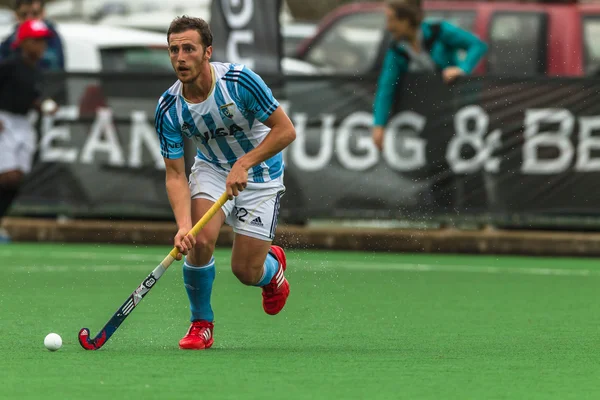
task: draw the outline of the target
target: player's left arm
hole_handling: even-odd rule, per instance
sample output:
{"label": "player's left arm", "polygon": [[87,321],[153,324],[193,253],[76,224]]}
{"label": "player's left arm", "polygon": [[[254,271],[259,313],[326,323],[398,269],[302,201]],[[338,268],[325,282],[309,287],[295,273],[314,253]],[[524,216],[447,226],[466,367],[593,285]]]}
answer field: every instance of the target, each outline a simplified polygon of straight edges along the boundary
{"label": "player's left arm", "polygon": [[270,128],[270,132],[260,144],[254,149],[239,159],[240,166],[248,170],[257,165],[267,160],[282,151],[295,140],[296,134],[293,124],[279,103],[274,97],[270,89],[265,83],[261,77],[250,69],[246,67],[240,72],[240,78],[238,82],[238,95],[247,110],[251,112],[256,119]]}
{"label": "player's left arm", "polygon": [[281,106],[277,106],[277,108],[262,122],[272,130],[256,148],[246,154],[237,161],[246,171],[261,163],[267,160],[281,152],[295,140],[296,134],[294,126],[290,119]]}
{"label": "player's left arm", "polygon": [[255,148],[237,160],[230,173],[227,180],[227,190],[230,197],[238,195],[238,191],[242,191],[247,184],[248,170],[278,154],[295,140],[296,134],[294,126],[290,119],[273,95],[271,91],[259,75],[246,67],[239,74],[237,85],[237,94],[246,109],[259,121],[271,129],[263,141]]}
{"label": "player's left arm", "polygon": [[440,27],[440,40],[453,48],[458,49],[466,50],[466,56],[464,60],[459,63],[457,67],[461,69],[466,74],[470,74],[475,68],[484,55],[488,52],[488,45],[472,33],[458,27],[448,22],[442,21]]}

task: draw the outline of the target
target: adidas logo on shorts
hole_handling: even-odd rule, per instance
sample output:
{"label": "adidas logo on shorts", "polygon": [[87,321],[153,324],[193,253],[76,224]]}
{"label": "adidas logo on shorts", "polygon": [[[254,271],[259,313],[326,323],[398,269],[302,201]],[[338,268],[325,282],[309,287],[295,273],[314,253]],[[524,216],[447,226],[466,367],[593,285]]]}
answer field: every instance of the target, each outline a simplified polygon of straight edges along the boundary
{"label": "adidas logo on shorts", "polygon": [[256,218],[250,222],[251,225],[263,227],[264,226],[260,217],[258,217]]}

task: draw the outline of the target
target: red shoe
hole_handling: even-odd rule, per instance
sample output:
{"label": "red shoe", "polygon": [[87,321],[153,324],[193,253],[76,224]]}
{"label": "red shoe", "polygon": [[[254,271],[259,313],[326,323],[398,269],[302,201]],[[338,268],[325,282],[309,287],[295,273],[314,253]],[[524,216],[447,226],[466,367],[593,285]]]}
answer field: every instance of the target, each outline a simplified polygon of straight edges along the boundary
{"label": "red shoe", "polygon": [[278,246],[271,246],[270,252],[277,260],[279,264],[279,269],[273,277],[269,284],[263,287],[263,307],[266,313],[270,315],[276,315],[283,309],[290,292],[290,287],[288,282],[284,275],[284,271],[286,270],[286,257],[283,249]]}
{"label": "red shoe", "polygon": [[192,323],[186,335],[180,340],[179,345],[180,349],[197,350],[209,349],[214,343],[213,335],[214,325],[212,322],[198,320]]}

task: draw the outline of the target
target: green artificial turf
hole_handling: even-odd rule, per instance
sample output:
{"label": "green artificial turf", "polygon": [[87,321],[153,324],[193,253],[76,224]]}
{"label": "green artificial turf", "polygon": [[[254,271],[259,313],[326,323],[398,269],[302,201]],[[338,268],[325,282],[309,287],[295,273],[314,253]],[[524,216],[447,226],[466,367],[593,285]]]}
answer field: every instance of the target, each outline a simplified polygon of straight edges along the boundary
{"label": "green artificial turf", "polygon": [[[164,257],[170,248],[99,245],[17,244],[0,246],[0,398],[37,399],[339,399],[600,399],[599,322],[600,265],[595,259],[535,258],[289,251],[288,258],[291,293],[287,306],[278,316],[268,316],[262,310],[260,288],[242,286],[229,271],[229,249],[217,250],[217,275],[213,291],[215,319],[215,344],[209,351],[182,351],[177,343],[189,327],[188,301],[182,282],[181,264],[175,262],[102,349],[87,352],[77,344],[78,329],[89,326],[94,336],[145,277]],[[63,348],[51,353],[43,347],[44,336],[51,331],[63,336]]]}

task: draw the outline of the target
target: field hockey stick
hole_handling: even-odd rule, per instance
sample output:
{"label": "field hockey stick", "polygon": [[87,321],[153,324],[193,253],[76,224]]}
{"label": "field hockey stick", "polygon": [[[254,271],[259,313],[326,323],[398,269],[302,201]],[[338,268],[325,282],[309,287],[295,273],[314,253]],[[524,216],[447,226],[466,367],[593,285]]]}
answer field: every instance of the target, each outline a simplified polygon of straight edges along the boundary
{"label": "field hockey stick", "polygon": [[[90,339],[90,332],[88,328],[81,328],[78,336],[80,345],[87,350],[96,350],[101,348],[110,338],[133,310],[149,292],[150,290],[174,261],[179,253],[178,249],[174,247],[161,263],[147,276],[141,284],[127,299],[124,304],[120,307],[94,339]],[[208,222],[228,200],[227,193],[223,193],[219,199],[194,226],[188,233],[195,237]]]}

